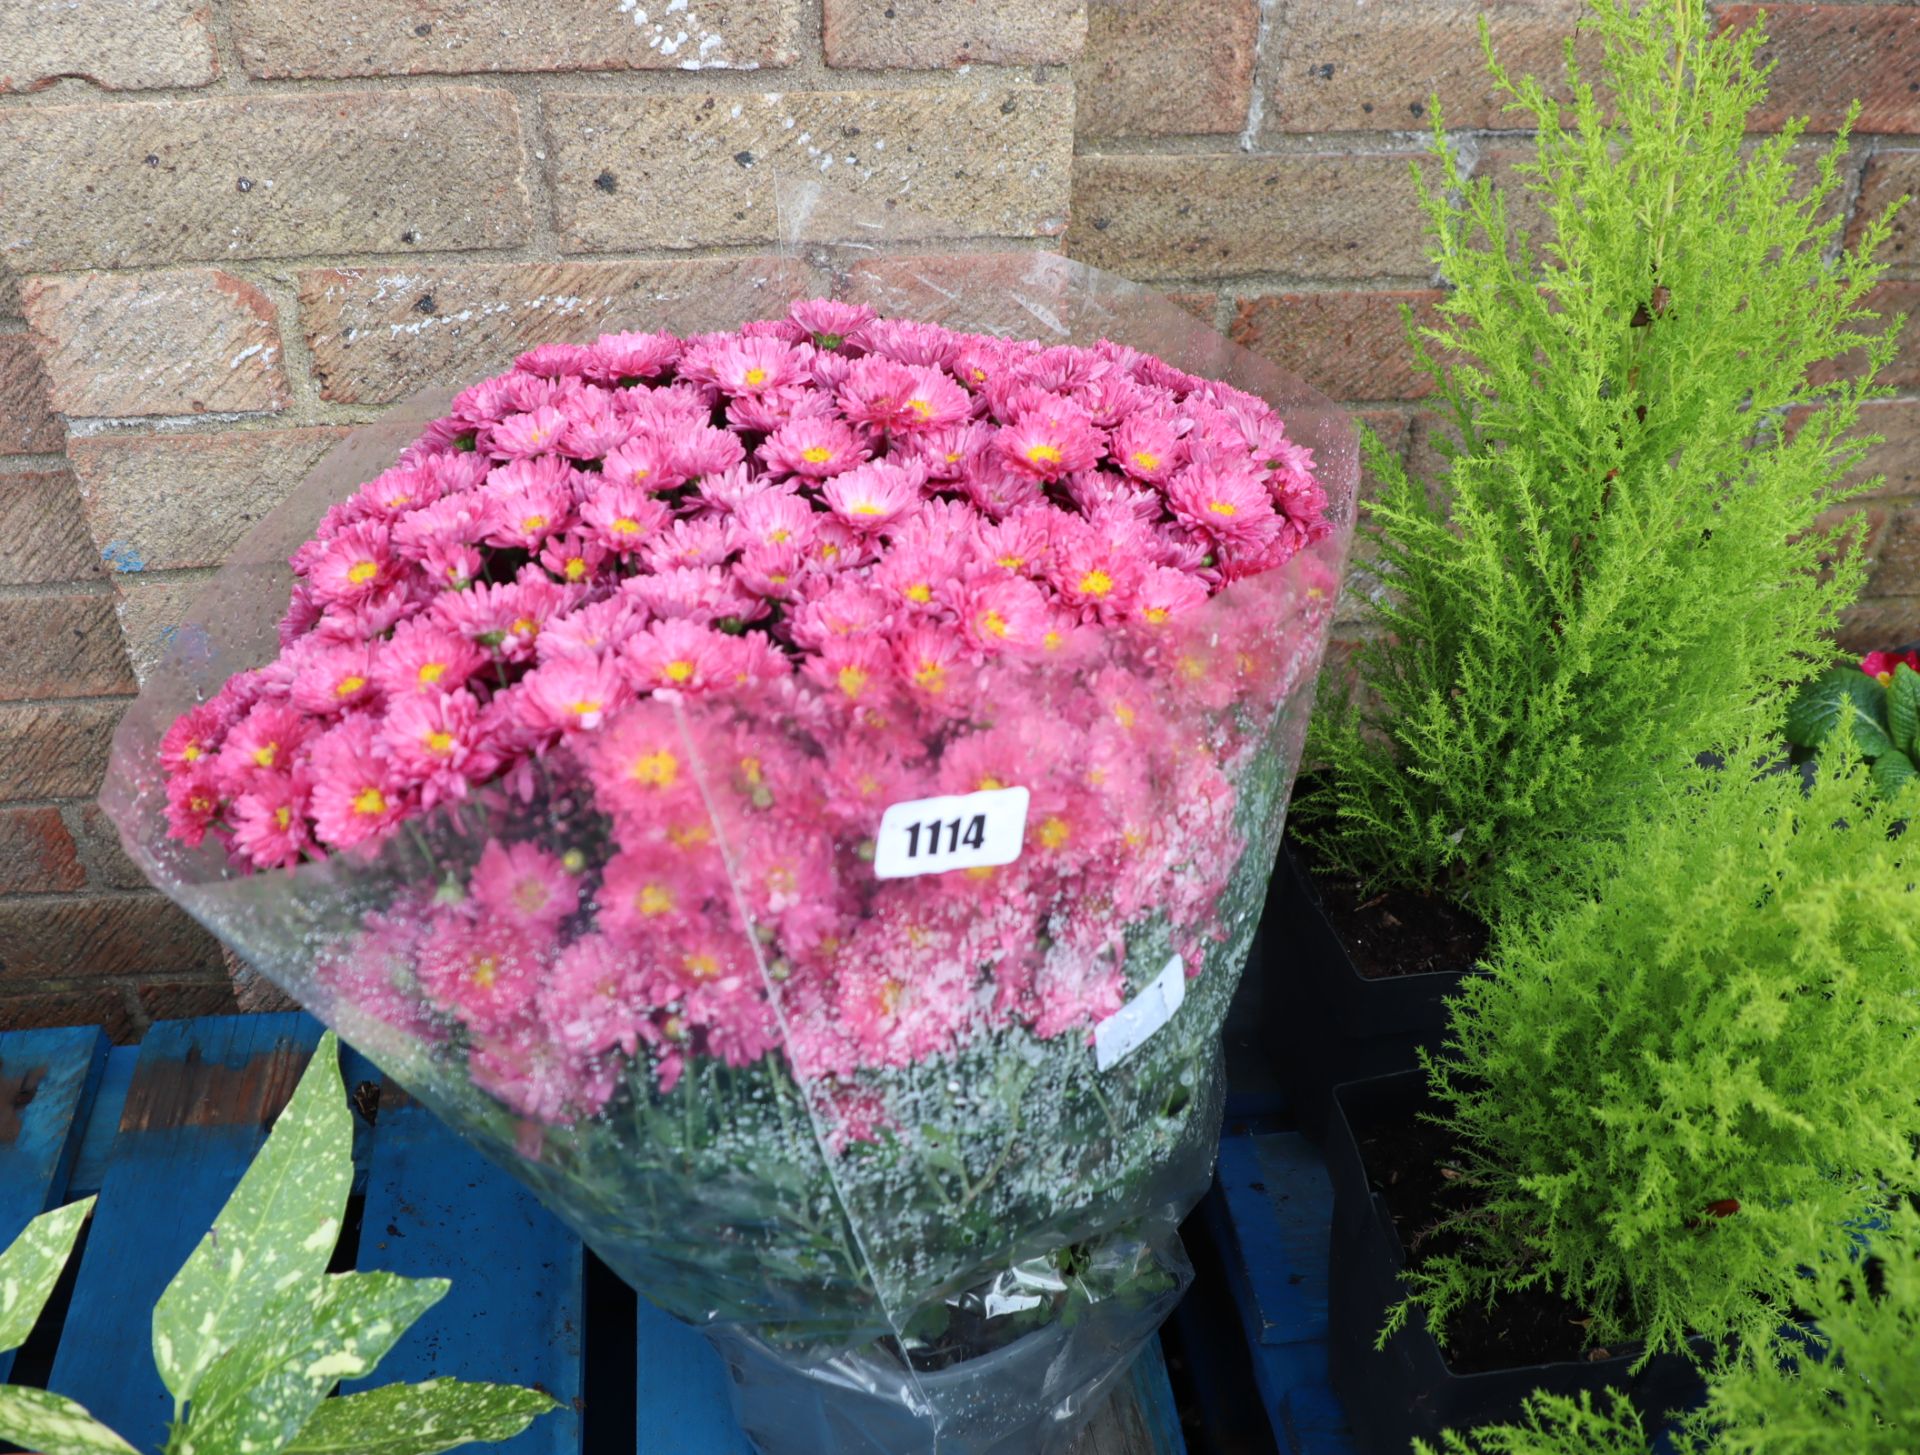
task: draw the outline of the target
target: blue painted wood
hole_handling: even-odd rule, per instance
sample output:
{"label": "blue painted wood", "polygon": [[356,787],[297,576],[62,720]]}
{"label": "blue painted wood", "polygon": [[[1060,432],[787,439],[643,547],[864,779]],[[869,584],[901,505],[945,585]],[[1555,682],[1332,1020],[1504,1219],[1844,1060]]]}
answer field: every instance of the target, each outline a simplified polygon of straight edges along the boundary
{"label": "blue painted wood", "polygon": [[703,1455],[752,1455],[752,1449],[734,1418],[729,1378],[720,1355],[699,1331],[659,1310],[642,1296],[638,1315],[635,1390],[637,1406],[637,1455],[676,1455],[696,1451]]}
{"label": "blue painted wood", "polygon": [[1135,1360],[1127,1382],[1115,1395],[1116,1399],[1132,1398],[1151,1441],[1152,1455],[1188,1455],[1178,1415],[1160,1341],[1156,1336]]}
{"label": "blue painted wood", "polygon": [[211,1224],[263,1141],[269,1121],[290,1096],[319,1036],[312,1019],[292,1012],[157,1023],[139,1048],[69,1314],[48,1387],[79,1401],[138,1447],[158,1447],[174,1408],[152,1365],[150,1311],[154,1301]]}
{"label": "blue painted wood", "polygon": [[77,1154],[69,1180],[69,1199],[78,1198],[99,1192],[118,1131],[121,1115],[137,1064],[140,1049],[137,1045],[111,1046],[86,1125],[78,1143]]}
{"label": "blue painted wood", "polygon": [[389,1082],[383,1088],[364,1205],[358,1267],[452,1279],[449,1294],[421,1319],[382,1363],[374,1379],[352,1388],[446,1376],[540,1386],[560,1402],[561,1409],[541,1418],[514,1440],[492,1448],[504,1455],[570,1455],[579,1451],[582,1336],[582,1250],[578,1239],[521,1186]]}
{"label": "blue painted wood", "polygon": [[[50,1208],[69,1201],[67,1189],[79,1142],[106,1060],[108,1044],[100,1031],[91,1027],[0,1033],[0,1250],[11,1244],[28,1222]],[[0,1352],[0,1382],[4,1382],[12,1367],[13,1351]]]}
{"label": "blue painted wood", "polygon": [[1319,1152],[1297,1133],[1242,1134],[1222,1138],[1217,1185],[1203,1206],[1205,1224],[1218,1247],[1249,1344],[1256,1379],[1279,1449],[1286,1455],[1350,1455],[1354,1448],[1344,1412],[1328,1385],[1326,1300],[1332,1192]]}

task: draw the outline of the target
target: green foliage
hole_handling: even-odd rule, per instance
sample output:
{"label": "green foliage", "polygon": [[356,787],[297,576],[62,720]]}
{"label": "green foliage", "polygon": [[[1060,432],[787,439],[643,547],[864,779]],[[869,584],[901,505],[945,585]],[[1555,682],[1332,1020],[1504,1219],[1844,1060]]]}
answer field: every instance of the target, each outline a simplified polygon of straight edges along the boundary
{"label": "green foliage", "polygon": [[[1452,287],[1435,328],[1409,331],[1456,441],[1434,492],[1374,440],[1367,458],[1381,488],[1361,532],[1376,548],[1370,634],[1354,673],[1372,699],[1331,701],[1317,717],[1309,753],[1320,772],[1299,806],[1310,837],[1334,861],[1374,884],[1441,890],[1494,920],[1559,889],[1562,867],[1596,838],[1617,838],[1654,776],[1777,715],[1781,696],[1832,656],[1826,639],[1862,580],[1857,525],[1824,526],[1821,516],[1862,488],[1841,486],[1871,441],[1852,432],[1895,339],[1864,307],[1888,218],[1868,221],[1853,252],[1836,251],[1844,134],[1826,151],[1810,189],[1795,196],[1798,123],[1750,147],[1744,119],[1766,94],[1756,29],[1715,36],[1701,0],[1596,0],[1588,21],[1605,50],[1599,91],[1568,61],[1569,113],[1534,78],[1512,79],[1487,49],[1495,84],[1539,142],[1517,173],[1546,224],[1538,239],[1517,225],[1489,180],[1467,180],[1434,114],[1439,186],[1422,185],[1433,262]],[[1812,383],[1814,368],[1858,349],[1864,366],[1851,380]],[[1807,411],[1795,432],[1783,427],[1791,408]]]}
{"label": "green foliage", "polygon": [[[339,1380],[367,1376],[406,1330],[448,1290],[444,1279],[410,1279],[387,1273],[328,1273],[351,1182],[351,1124],[340,1077],[336,1039],[328,1032],[263,1147],[210,1230],[158,1300],[153,1313],[155,1362],[177,1405],[165,1455],[430,1455],[475,1441],[508,1440],[555,1403],[537,1390],[443,1379],[328,1399]],[[92,1198],[35,1219],[0,1260],[0,1351],[23,1341],[63,1269]],[[0,1385],[0,1437],[48,1455],[134,1455],[132,1447],[71,1400],[36,1389]]]}
{"label": "green foliage", "polygon": [[1708,1406],[1693,1423],[1697,1449],[1727,1455],[1909,1455],[1920,1446],[1920,1240],[1920,1215],[1904,1204],[1892,1210],[1871,1242],[1877,1265],[1871,1276],[1858,1248],[1846,1248],[1819,1260],[1796,1288],[1797,1303],[1813,1321],[1806,1343],[1784,1367],[1736,1363],[1710,1381]]}
{"label": "green foliage", "polygon": [[1860,751],[1873,762],[1873,779],[1885,797],[1894,798],[1920,774],[1920,673],[1902,661],[1893,666],[1885,684],[1855,667],[1838,665],[1803,687],[1788,711],[1785,728],[1790,742],[1805,748],[1816,748],[1831,738],[1844,718]]}
{"label": "green foliage", "polygon": [[1637,1410],[1623,1394],[1608,1389],[1605,1409],[1598,1408],[1592,1393],[1582,1393],[1578,1399],[1537,1391],[1523,1403],[1520,1423],[1481,1427],[1468,1434],[1446,1431],[1438,1448],[1416,1439],[1413,1446],[1414,1455],[1646,1455],[1648,1441]]}
{"label": "green foliage", "polygon": [[1920,808],[1920,790],[1886,804],[1843,732],[1808,790],[1794,772],[1754,775],[1759,735],[1722,770],[1691,767],[1671,773],[1619,845],[1593,849],[1595,894],[1511,925],[1487,976],[1473,978],[1451,1005],[1449,1042],[1427,1065],[1444,1121],[1456,1134],[1484,1204],[1459,1219],[1462,1252],[1429,1259],[1410,1278],[1411,1296],[1438,1328],[1459,1307],[1539,1284],[1561,1292],[1592,1318],[1590,1337],[1607,1346],[1641,1338],[1649,1352],[1684,1349],[1687,1335],[1738,1336],[1745,1349],[1764,1350],[1801,1291],[1796,1266],[1818,1253],[1809,1226],[1833,1240],[1911,1183],[1910,1140],[1920,1128],[1920,1003],[1913,972],[1920,959],[1920,840],[1894,825]]}

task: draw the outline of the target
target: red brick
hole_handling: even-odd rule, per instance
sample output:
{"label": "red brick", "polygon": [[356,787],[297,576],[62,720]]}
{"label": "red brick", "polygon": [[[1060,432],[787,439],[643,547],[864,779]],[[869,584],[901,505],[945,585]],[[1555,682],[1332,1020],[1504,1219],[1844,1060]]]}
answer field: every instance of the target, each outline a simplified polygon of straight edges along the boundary
{"label": "red brick", "polygon": [[211,1015],[229,1015],[239,1013],[243,1008],[237,1001],[235,990],[229,982],[201,981],[149,983],[138,985],[135,993],[148,1021],[176,1020]]}
{"label": "red brick", "polygon": [[91,538],[114,571],[127,572],[220,565],[247,531],[296,487],[319,458],[348,433],[343,428],[265,429],[159,435],[100,435],[72,440],[68,450]]}
{"label": "red brick", "polygon": [[1867,587],[1863,593],[1865,597],[1909,597],[1920,595],[1920,502],[1906,499],[1883,508],[1886,519],[1885,527],[1869,545],[1875,561]]}
{"label": "red brick", "polygon": [[[1859,433],[1880,436],[1881,443],[1872,447],[1860,467],[1846,479],[1849,485],[1877,476],[1883,479],[1870,498],[1890,498],[1920,495],[1920,400],[1884,400],[1868,402],[1861,407]],[[1790,418],[1789,429],[1797,434],[1810,410],[1795,410]]]}
{"label": "red brick", "polygon": [[[972,64],[1026,65],[1067,62],[1080,53],[1088,28],[1088,0],[824,0],[823,43],[828,66],[899,70],[940,69]],[[1094,10],[1107,0],[1094,0]]]}
{"label": "red brick", "polygon": [[65,437],[64,426],[51,410],[48,383],[30,335],[24,332],[0,333],[0,454],[48,453],[60,451]]}
{"label": "red brick", "polygon": [[206,0],[144,0],[137,4],[16,3],[0,8],[0,92],[39,90],[62,78],[76,76],[107,91],[207,85],[217,76],[217,65]]}
{"label": "red brick", "polygon": [[1219,294],[1213,291],[1172,291],[1163,295],[1171,302],[1204,323],[1213,326],[1217,315]]}
{"label": "red brick", "polygon": [[1075,68],[1077,100],[1076,131],[1081,137],[1118,138],[1241,133],[1247,124],[1259,17],[1257,0],[1103,0],[1090,8],[1086,51]]}
{"label": "red brick", "polygon": [[607,0],[469,0],[423,6],[416,0],[358,0],[350,6],[311,6],[295,0],[232,0],[231,22],[241,61],[250,74],[259,78],[381,76],[409,74],[761,67],[784,66],[796,59],[798,0],[695,0],[692,5],[655,0],[622,7]]}
{"label": "red brick", "polygon": [[1267,86],[1265,133],[1426,129],[1430,125],[1429,102],[1436,92],[1449,128],[1520,127],[1525,119],[1507,115],[1487,73],[1477,24],[1485,16],[1502,62],[1514,75],[1530,74],[1549,80],[1560,77],[1564,42],[1586,10],[1585,0],[1395,0],[1363,5],[1299,0],[1279,8],[1271,38],[1275,59]]}
{"label": "red brick", "polygon": [[244,1013],[266,1013],[300,1009],[299,1002],[272,981],[263,976],[230,947],[223,944],[221,948],[223,961],[238,1009]]}
{"label": "red brick", "polygon": [[123,988],[107,985],[28,988],[13,994],[0,994],[0,1031],[72,1026],[101,1026],[112,1041],[123,1044],[136,1039],[141,1027],[132,1015]]}
{"label": "red brick", "polygon": [[1837,131],[1856,97],[1863,103],[1855,128],[1857,134],[1920,132],[1920,9],[1910,4],[1737,4],[1722,4],[1715,8],[1720,29],[1743,28],[1763,15],[1769,42],[1757,54],[1760,64],[1774,63],[1767,100],[1748,117],[1750,131],[1776,130],[1791,119],[1805,115],[1813,132]]}
{"label": "red brick", "polygon": [[1841,647],[1848,652],[1859,653],[1903,645],[1920,639],[1920,595],[1901,598],[1889,597],[1867,598],[1848,610],[1839,637]]}
{"label": "red brick", "polygon": [[[1904,316],[1905,322],[1899,335],[1897,356],[1878,376],[1878,385],[1892,390],[1907,392],[1920,391],[1920,280],[1883,282],[1868,295],[1864,305],[1881,316],[1880,322],[1860,326],[1864,331],[1873,332],[1888,327],[1896,316]],[[1810,377],[1816,384],[1849,375],[1864,365],[1864,358],[1859,350],[1810,370]]]}
{"label": "red brick", "polygon": [[1136,154],[1079,157],[1075,166],[1072,220],[1066,249],[1074,258],[1137,278],[1218,278],[1278,273],[1294,277],[1349,280],[1429,274],[1411,164],[1425,155],[1312,153],[1277,156]]}
{"label": "red brick", "polygon": [[127,692],[135,684],[123,649],[112,597],[106,594],[53,593],[0,598],[0,639],[9,645],[0,659],[0,702],[36,698],[99,696]]}
{"label": "red brick", "polygon": [[[1847,239],[1849,247],[1857,246],[1865,226],[1903,198],[1909,201],[1894,214],[1889,239],[1879,255],[1893,277],[1920,277],[1920,201],[1920,151],[1881,152],[1868,161]],[[1920,68],[1920,56],[1916,56],[1916,66]]]}
{"label": "red brick", "polygon": [[1400,311],[1403,305],[1414,308],[1416,325],[1433,323],[1432,306],[1444,295],[1436,290],[1288,293],[1241,300],[1231,327],[1231,338],[1295,373],[1337,401],[1419,399],[1431,390],[1429,379],[1414,370]]}
{"label": "red brick", "polygon": [[96,578],[105,573],[80,514],[80,502],[71,473],[64,469],[0,473],[0,585],[38,584]]}
{"label": "red brick", "polygon": [[73,837],[89,887],[100,889],[145,889],[149,881],[122,849],[117,828],[97,801],[65,807],[64,816]]}
{"label": "red brick", "polygon": [[50,703],[27,706],[0,706],[0,801],[16,799],[89,796],[99,791],[104,775],[112,736],[128,702],[122,701]]}
{"label": "red brick", "polygon": [[84,887],[86,876],[76,853],[76,846],[57,808],[50,807],[0,808],[0,894],[72,891]]}
{"label": "red brick", "polygon": [[255,285],[223,271],[207,269],[140,274],[29,280],[21,292],[28,322],[42,344],[55,409],[68,416],[155,416],[279,410],[289,403],[275,306]]}
{"label": "red brick", "polygon": [[0,994],[37,980],[58,977],[162,976],[172,978],[218,975],[221,965],[217,942],[176,906],[156,893],[0,900]]}

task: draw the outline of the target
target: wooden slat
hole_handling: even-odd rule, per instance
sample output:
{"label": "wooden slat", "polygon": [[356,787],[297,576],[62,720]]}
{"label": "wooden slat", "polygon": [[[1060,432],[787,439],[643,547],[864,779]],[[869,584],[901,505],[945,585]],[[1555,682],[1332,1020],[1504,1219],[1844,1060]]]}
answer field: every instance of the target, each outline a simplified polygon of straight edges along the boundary
{"label": "wooden slat", "polygon": [[[50,1208],[68,1201],[67,1188],[79,1142],[106,1060],[108,1041],[96,1028],[67,1028],[0,1033],[0,1250],[10,1245],[29,1221]],[[0,1352],[0,1383],[12,1368],[13,1351]]]}
{"label": "wooden slat", "polygon": [[582,1344],[582,1250],[578,1239],[519,1184],[389,1082],[383,1085],[364,1206],[358,1266],[416,1276],[442,1276],[453,1280],[449,1294],[414,1326],[361,1388],[445,1376],[539,1386],[562,1404],[513,1440],[490,1448],[502,1455],[573,1455],[579,1451]]}
{"label": "wooden slat", "polygon": [[752,1455],[752,1449],[733,1416],[728,1376],[722,1359],[700,1332],[656,1308],[642,1297],[638,1314],[636,1383],[638,1455],[676,1455],[696,1451],[703,1455]]}
{"label": "wooden slat", "polygon": [[140,1045],[49,1388],[77,1400],[140,1448],[160,1445],[173,1405],[152,1366],[151,1309],[159,1294],[209,1227],[265,1138],[267,1127],[291,1094],[320,1034],[316,1023],[301,1013],[158,1022]]}
{"label": "wooden slat", "polygon": [[114,1144],[126,1098],[138,1061],[140,1050],[138,1045],[117,1045],[110,1048],[92,1109],[78,1143],[78,1153],[69,1181],[69,1199],[81,1197],[99,1192]]}
{"label": "wooden slat", "polygon": [[1344,1412],[1327,1382],[1327,1277],[1332,1188],[1317,1150],[1298,1133],[1228,1135],[1221,1143],[1217,1186],[1204,1205],[1205,1224],[1218,1245],[1249,1344],[1257,1383],[1282,1455],[1351,1455],[1353,1447]]}
{"label": "wooden slat", "polygon": [[1159,1339],[1155,1337],[1139,1354],[1125,1380],[1118,1385],[1071,1448],[1070,1455],[1186,1455],[1186,1447],[1177,1416]]}

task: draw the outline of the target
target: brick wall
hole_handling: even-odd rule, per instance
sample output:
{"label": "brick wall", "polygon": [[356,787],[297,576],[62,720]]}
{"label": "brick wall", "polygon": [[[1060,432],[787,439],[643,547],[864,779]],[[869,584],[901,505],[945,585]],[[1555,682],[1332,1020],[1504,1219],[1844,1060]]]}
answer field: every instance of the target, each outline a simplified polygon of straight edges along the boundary
{"label": "brick wall", "polygon": [[[0,8],[0,264],[0,492],[0,608],[11,650],[0,661],[0,1025],[95,1018],[134,1035],[150,1016],[219,1009],[229,996],[214,945],[139,883],[91,807],[114,718],[183,606],[236,540],[339,435],[429,378],[485,372],[536,341],[583,336],[658,299],[696,294],[716,263],[773,238],[772,176],[801,170],[834,188],[902,199],[955,235],[1054,247],[1165,288],[1219,327],[1349,402],[1408,451],[1428,433],[1400,339],[1398,304],[1434,299],[1405,166],[1422,149],[1426,99],[1436,90],[1482,168],[1500,168],[1513,149],[1481,79],[1474,21],[1485,12],[1511,59],[1550,67],[1579,0],[573,0],[362,0],[348,8],[266,0],[129,0],[129,4]],[[1846,197],[1856,216],[1920,181],[1920,5],[1775,5],[1781,116],[1806,110],[1826,132],[1855,90],[1869,100]],[[1920,633],[1920,329],[1891,380],[1909,396],[1874,409],[1888,487],[1874,506],[1881,566],[1851,629],[1862,644]],[[1920,312],[1920,217],[1899,236],[1887,305]]]}

